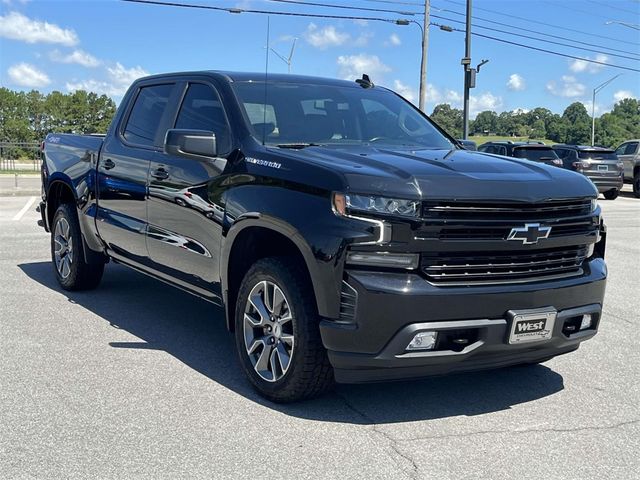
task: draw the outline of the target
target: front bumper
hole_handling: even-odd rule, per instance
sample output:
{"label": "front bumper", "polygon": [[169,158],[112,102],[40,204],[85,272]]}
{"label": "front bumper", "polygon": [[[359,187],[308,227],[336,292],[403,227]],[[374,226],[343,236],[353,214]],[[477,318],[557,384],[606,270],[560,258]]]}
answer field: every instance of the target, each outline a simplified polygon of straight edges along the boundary
{"label": "front bumper", "polygon": [[[456,372],[479,370],[540,361],[575,350],[581,342],[595,335],[598,328],[605,288],[607,271],[603,259],[594,259],[587,263],[584,276],[559,280],[524,284],[443,288],[432,285],[417,274],[382,272],[348,271],[347,283],[357,292],[357,306],[353,322],[323,321],[320,326],[321,334],[338,382],[351,383],[394,380]],[[553,306],[558,312],[551,339],[519,345],[509,345],[510,311],[534,309]],[[462,330],[474,332],[473,342],[458,351],[446,350],[407,352],[406,348],[417,331],[434,331]],[[562,332],[566,325],[585,313],[590,313],[595,321],[589,329],[572,333]]]}

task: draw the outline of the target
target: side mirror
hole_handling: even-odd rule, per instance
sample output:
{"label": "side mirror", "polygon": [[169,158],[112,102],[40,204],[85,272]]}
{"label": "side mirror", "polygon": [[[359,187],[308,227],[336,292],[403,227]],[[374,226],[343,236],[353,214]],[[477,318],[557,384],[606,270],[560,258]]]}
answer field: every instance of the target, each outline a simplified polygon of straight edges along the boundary
{"label": "side mirror", "polygon": [[164,144],[164,152],[168,154],[173,155],[196,159],[216,157],[217,151],[216,136],[213,132],[201,130],[179,129],[169,129],[166,133]]}

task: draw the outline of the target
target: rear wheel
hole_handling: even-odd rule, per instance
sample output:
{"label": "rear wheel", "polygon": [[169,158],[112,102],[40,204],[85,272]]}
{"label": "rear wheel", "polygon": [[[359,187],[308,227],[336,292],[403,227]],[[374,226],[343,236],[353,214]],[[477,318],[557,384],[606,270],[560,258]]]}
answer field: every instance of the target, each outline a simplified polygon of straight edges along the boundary
{"label": "rear wheel", "polygon": [[62,204],[55,213],[51,231],[51,252],[54,269],[58,283],[66,290],[80,290],[93,289],[99,284],[103,274],[104,263],[89,264],[85,261],[81,234],[76,209],[72,204]]}
{"label": "rear wheel", "polygon": [[603,194],[606,200],[614,200],[618,197],[619,193],[619,190],[615,189],[604,192]]}
{"label": "rear wheel", "polygon": [[304,271],[294,259],[276,257],[259,260],[251,267],[242,281],[236,306],[235,333],[236,344],[242,367],[253,386],[264,397],[277,402],[290,402],[318,396],[328,390],[333,385],[333,373],[320,337],[319,322],[311,287]]}
{"label": "rear wheel", "polygon": [[634,195],[638,198],[640,198],[640,170],[639,170],[635,172],[633,180],[633,191]]}

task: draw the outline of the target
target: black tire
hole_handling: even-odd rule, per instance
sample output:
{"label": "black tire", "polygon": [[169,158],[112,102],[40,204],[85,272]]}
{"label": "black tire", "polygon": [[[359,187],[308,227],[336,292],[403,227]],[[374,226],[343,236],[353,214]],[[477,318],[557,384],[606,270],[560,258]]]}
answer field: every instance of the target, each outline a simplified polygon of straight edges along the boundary
{"label": "black tire", "polygon": [[636,198],[640,198],[640,171],[636,171],[634,175],[633,182],[633,192]]}
{"label": "black tire", "polygon": [[[319,324],[320,320],[316,307],[313,291],[305,271],[294,259],[285,257],[273,257],[260,260],[251,267],[242,281],[237,298],[235,321],[235,335],[236,345],[241,365],[253,387],[264,397],[275,402],[292,402],[319,396],[331,388],[334,382],[333,371],[320,337]],[[279,362],[281,379],[274,373],[270,381],[266,380],[256,371],[246,344],[245,335],[245,311],[252,308],[249,304],[249,295],[264,282],[277,286],[283,292],[287,312],[291,318],[288,333],[294,336],[293,349],[286,372],[282,373],[282,362]],[[256,331],[265,332],[267,327],[247,328],[252,336]],[[279,346],[270,346],[268,359]],[[264,342],[257,352],[269,348]],[[269,367],[272,371],[274,364],[269,363]],[[272,307],[274,313],[276,309]]]}
{"label": "black tire", "polygon": [[614,200],[618,197],[619,193],[619,190],[617,189],[613,189],[603,193],[605,199],[610,200]]}
{"label": "black tire", "polygon": [[[97,287],[101,280],[104,269],[104,263],[89,264],[85,262],[84,247],[80,230],[76,208],[70,204],[61,204],[55,214],[51,228],[51,251],[53,267],[58,282],[63,289],[71,291],[92,289]],[[59,234],[59,226],[66,232],[61,240]],[[58,268],[61,262],[66,263],[66,267]],[[56,256],[57,251],[64,254]],[[65,236],[71,240],[66,242]],[[62,226],[68,226],[68,230]]]}

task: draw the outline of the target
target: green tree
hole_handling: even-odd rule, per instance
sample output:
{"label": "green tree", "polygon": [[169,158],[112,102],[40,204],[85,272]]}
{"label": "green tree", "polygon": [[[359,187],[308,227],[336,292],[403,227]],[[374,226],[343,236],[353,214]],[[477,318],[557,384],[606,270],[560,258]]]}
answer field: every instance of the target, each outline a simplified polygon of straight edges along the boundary
{"label": "green tree", "polygon": [[463,115],[461,110],[453,108],[448,104],[437,104],[434,108],[433,112],[430,117],[435,122],[448,133],[455,138],[461,138],[462,134],[463,120]]}
{"label": "green tree", "polygon": [[529,134],[529,138],[534,139],[542,139],[546,138],[547,134],[545,123],[543,119],[538,119],[534,121],[534,122],[531,130]]}
{"label": "green tree", "polygon": [[490,111],[483,111],[477,115],[470,128],[471,134],[484,135],[496,132],[496,129],[498,120],[498,116],[496,112]]}
{"label": "green tree", "polygon": [[580,102],[574,102],[566,108],[562,116],[567,124],[566,142],[573,144],[590,144],[591,126],[591,118],[588,114],[584,105]]}

